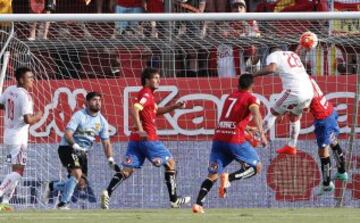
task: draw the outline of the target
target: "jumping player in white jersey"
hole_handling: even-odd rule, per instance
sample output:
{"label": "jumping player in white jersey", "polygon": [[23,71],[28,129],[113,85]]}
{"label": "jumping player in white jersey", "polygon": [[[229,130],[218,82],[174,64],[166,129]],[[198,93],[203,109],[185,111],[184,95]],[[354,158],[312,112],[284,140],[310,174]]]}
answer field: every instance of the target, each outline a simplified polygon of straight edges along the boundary
{"label": "jumping player in white jersey", "polygon": [[301,61],[299,56],[295,52],[289,51],[284,51],[276,47],[270,48],[270,53],[267,58],[266,66],[262,69],[253,75],[256,76],[261,76],[275,73],[279,74],[282,82],[283,90],[279,98],[275,101],[266,117],[264,121],[264,130],[265,132],[273,126],[277,117],[286,113],[289,113],[290,121],[290,139],[284,147],[277,150],[278,153],[292,154],[296,154],[296,146],[301,126],[300,120],[302,115],[303,110],[308,109],[314,94],[311,82],[309,76],[306,71],[304,66]]}
{"label": "jumping player in white jersey", "polygon": [[26,153],[28,141],[29,126],[39,121],[42,116],[42,112],[33,113],[33,99],[28,91],[32,89],[34,80],[33,73],[29,68],[23,67],[17,69],[15,73],[17,84],[8,87],[0,97],[0,108],[5,109],[4,120],[4,141],[5,147],[9,150],[8,161],[12,166],[12,172],[6,175],[0,186],[0,198],[2,198],[1,209],[4,210],[9,210],[13,209],[9,205],[9,201],[19,181],[23,175],[27,157]]}

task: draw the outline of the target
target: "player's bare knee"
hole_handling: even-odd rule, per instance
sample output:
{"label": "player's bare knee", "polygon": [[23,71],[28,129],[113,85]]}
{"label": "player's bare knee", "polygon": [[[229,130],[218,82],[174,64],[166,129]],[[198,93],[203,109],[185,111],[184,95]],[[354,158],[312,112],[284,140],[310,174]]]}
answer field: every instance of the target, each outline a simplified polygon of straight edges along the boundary
{"label": "player's bare knee", "polygon": [[79,181],[82,176],[82,170],[79,168],[75,168],[71,170],[71,175],[73,176]]}
{"label": "player's bare knee", "polygon": [[213,182],[216,182],[218,178],[218,174],[216,172],[215,174],[211,173],[207,175],[209,176],[207,178]]}
{"label": "player's bare knee", "polygon": [[262,169],[262,164],[260,163],[258,163],[255,168],[256,170],[256,174],[259,174]]}
{"label": "player's bare knee", "polygon": [[151,163],[156,167],[160,167],[162,165],[162,161],[161,158],[155,158],[151,160]]}
{"label": "player's bare knee", "polygon": [[123,178],[128,178],[133,174],[134,170],[135,169],[129,168],[124,168],[120,173],[125,177]]}
{"label": "player's bare knee", "polygon": [[321,158],[325,158],[330,156],[329,151],[329,146],[325,146],[327,147],[323,147],[319,148],[318,153],[319,157]]}
{"label": "player's bare knee", "polygon": [[176,166],[176,163],[174,159],[169,159],[165,167],[167,171],[168,170],[175,170]]}

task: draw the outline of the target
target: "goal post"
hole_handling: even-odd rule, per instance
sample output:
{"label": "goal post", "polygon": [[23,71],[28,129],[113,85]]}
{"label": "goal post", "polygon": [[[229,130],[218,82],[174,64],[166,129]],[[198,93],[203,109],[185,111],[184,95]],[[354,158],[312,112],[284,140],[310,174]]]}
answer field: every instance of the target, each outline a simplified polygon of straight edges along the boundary
{"label": "goal post", "polygon": [[[337,191],[321,197],[316,196],[321,182],[321,172],[313,125],[313,118],[308,114],[303,115],[301,134],[299,138],[299,154],[295,156],[280,156],[275,153],[276,149],[283,146],[288,136],[288,119],[279,120],[269,133],[272,140],[268,149],[256,149],[264,166],[260,174],[250,179],[234,183],[230,190],[231,195],[225,200],[218,199],[214,188],[205,203],[209,207],[332,207],[340,203],[345,206],[356,207],[360,205],[360,183],[359,98],[360,12],[321,12],[315,13],[212,13],[142,14],[10,14],[0,16],[0,22],[13,22],[15,33],[10,39],[8,46],[1,49],[9,55],[3,89],[14,83],[14,70],[21,66],[29,66],[34,70],[35,87],[32,93],[36,110],[43,110],[44,117],[30,129],[29,161],[23,178],[11,202],[18,208],[52,208],[59,193],[54,193],[49,201],[42,201],[43,183],[67,178],[67,172],[61,166],[57,153],[58,144],[72,113],[84,107],[84,97],[88,91],[100,91],[103,96],[102,113],[109,121],[115,159],[119,163],[123,160],[132,124],[129,113],[132,99],[140,88],[140,74],[143,69],[151,66],[161,71],[161,84],[155,95],[158,106],[165,106],[177,101],[187,101],[188,108],[157,117],[158,135],[177,160],[179,193],[195,196],[203,179],[207,176],[207,168],[212,136],[226,96],[237,88],[238,76],[247,72],[254,72],[264,66],[271,46],[278,46],[285,50],[295,50],[300,36],[305,30],[315,33],[319,39],[318,47],[301,56],[309,74],[315,78],[329,101],[333,104],[339,115],[340,136],[339,141],[346,154],[350,179],[345,186],[336,181]],[[168,197],[163,180],[163,170],[152,166],[147,161],[144,167],[115,191],[111,201],[112,208],[151,208],[168,207]],[[87,185],[77,187],[71,206],[75,208],[99,208],[99,193],[105,188],[113,173],[108,167],[99,142],[89,153]],[[280,79],[275,75],[256,78],[254,92],[260,100],[263,116],[269,111],[270,105],[282,90]],[[0,181],[6,172],[5,163],[7,153],[1,143],[0,158]],[[30,27],[37,21],[37,36],[35,40],[28,40]],[[41,35],[43,23],[51,21],[47,40]],[[1,47],[5,44],[9,30],[0,30]],[[234,162],[228,166],[228,171],[239,169],[238,164]],[[0,123],[0,139],[3,140],[3,119]],[[333,160],[333,175],[337,169]]]}

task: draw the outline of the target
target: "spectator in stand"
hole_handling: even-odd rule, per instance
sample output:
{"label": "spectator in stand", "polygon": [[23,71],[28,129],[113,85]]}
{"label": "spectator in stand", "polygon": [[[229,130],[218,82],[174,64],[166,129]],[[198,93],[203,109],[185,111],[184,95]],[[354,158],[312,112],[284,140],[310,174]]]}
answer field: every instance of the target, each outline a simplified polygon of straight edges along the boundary
{"label": "spectator in stand", "polygon": [[12,13],[12,0],[0,0],[0,14],[8,14]]}
{"label": "spectator in stand", "polygon": [[[199,59],[201,60],[199,57],[200,53],[198,48],[192,47],[188,47],[184,53],[182,60],[185,63],[180,63],[181,71],[176,76],[183,77],[197,77],[199,74]],[[182,35],[187,34],[187,37],[192,38],[196,38],[200,35],[201,38],[204,38],[206,34],[207,23],[203,21],[201,25],[200,22],[188,21],[186,22],[181,22],[177,23],[178,35],[180,39]],[[206,3],[209,0],[194,0],[188,1],[182,0],[178,0],[179,7],[176,12],[189,13],[205,13]]]}
{"label": "spectator in stand", "polygon": [[264,12],[291,12],[310,11],[328,11],[329,7],[328,6],[327,0],[263,0],[259,5],[258,3],[257,10],[255,11]]}
{"label": "spectator in stand", "polygon": [[[50,13],[55,11],[56,7],[56,0],[30,0],[30,5],[31,13],[37,13],[35,14],[45,13],[50,14]],[[50,24],[50,22],[41,23],[37,34],[37,24],[35,21],[31,26],[30,35],[28,39],[28,40],[32,41],[36,39],[37,36],[41,38],[42,39],[48,39],[48,35]]]}
{"label": "spectator in stand", "polygon": [[256,10],[258,12],[274,12],[274,9],[278,1],[279,0],[261,0],[261,2],[257,5]]}
{"label": "spectator in stand", "polygon": [[247,0],[247,11],[250,12],[255,12],[257,8],[257,7],[261,2],[263,0]]}
{"label": "spectator in stand", "polygon": [[356,74],[357,72],[357,67],[358,65],[357,60],[357,56],[358,54],[353,52],[348,54],[348,67],[347,65],[348,74]]}
{"label": "spectator in stand", "polygon": [[96,10],[98,14],[99,12],[99,14],[103,13],[103,8],[104,0],[96,0]]}
{"label": "spectator in stand", "polygon": [[[115,13],[121,14],[132,13],[143,13],[145,8],[147,8],[146,1],[147,0],[112,0],[112,2],[116,4],[115,9]],[[133,22],[123,21],[117,21],[115,24],[115,33],[123,34],[125,30],[129,29],[138,28],[138,22],[134,21]]]}
{"label": "spectator in stand", "polygon": [[[228,0],[199,0],[198,8],[199,12],[198,10],[199,13],[208,12],[212,13],[217,12],[228,12],[229,4]],[[218,22],[216,26],[211,25],[209,22],[204,22],[201,29],[201,38],[204,38],[209,32],[211,36],[212,34],[210,33],[217,32],[217,30],[209,27],[216,27],[223,26],[221,25],[223,24]]]}
{"label": "spectator in stand", "polygon": [[[217,70],[217,75],[220,77],[234,77],[243,73],[248,72],[253,72],[260,68],[260,59],[257,55],[257,48],[253,45],[249,47],[245,48],[239,46],[235,46],[228,44],[220,44],[217,48],[210,53],[209,70]],[[255,38],[260,37],[260,33],[259,28],[256,21],[251,20],[249,21],[239,21],[228,23],[221,32],[223,38],[253,37]],[[231,12],[246,13],[246,4],[244,0],[231,0]]]}
{"label": "spectator in stand", "polygon": [[146,12],[151,13],[164,13],[165,10],[164,5],[164,0],[145,0],[144,3],[144,8]]}
{"label": "spectator in stand", "polygon": [[[149,13],[164,13],[165,11],[164,4],[164,0],[146,0],[144,6],[144,10]],[[150,36],[154,38],[158,38],[158,33],[157,22],[155,21],[151,21],[151,29]]]}
{"label": "spectator in stand", "polygon": [[306,11],[328,11],[328,5],[327,0],[279,0],[274,10],[276,12],[287,12]]}
{"label": "spectator in stand", "polygon": [[[223,35],[228,36],[236,37],[243,36],[259,37],[260,33],[258,25],[256,21],[254,20],[249,20],[247,21],[239,21],[231,22],[226,26],[225,26],[223,31]],[[231,0],[231,12],[236,13],[246,13],[246,4],[244,0]]]}
{"label": "spectator in stand", "polygon": [[[200,0],[200,1],[202,4],[198,5],[200,6],[199,9],[207,7],[206,8],[206,12],[227,12],[228,10],[228,0]],[[203,3],[204,5],[202,5]]]}
{"label": "spectator in stand", "polygon": [[[11,14],[13,11],[12,4],[12,0],[0,0],[0,14]],[[0,29],[5,29],[3,28],[9,27],[10,23],[8,22],[0,22]]]}

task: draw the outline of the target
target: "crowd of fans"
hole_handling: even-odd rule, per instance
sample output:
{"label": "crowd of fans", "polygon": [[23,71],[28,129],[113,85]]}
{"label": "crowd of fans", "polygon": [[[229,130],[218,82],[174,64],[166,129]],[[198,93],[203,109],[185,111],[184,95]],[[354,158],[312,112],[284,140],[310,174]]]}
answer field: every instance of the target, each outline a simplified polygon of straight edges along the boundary
{"label": "crowd of fans", "polygon": [[[219,12],[234,12],[238,13],[255,12],[268,12],[325,11],[336,10],[340,11],[351,10],[359,10],[360,0],[336,0],[331,4],[326,0],[0,0],[0,13],[116,13],[120,14],[129,13],[152,13],[175,12],[196,13]],[[266,49],[261,49],[253,45],[241,48],[233,45],[220,42],[206,51],[191,46],[187,53],[177,55],[177,75],[186,77],[201,76],[212,76],[231,77],[246,72],[253,71],[262,66],[265,58]],[[348,53],[348,49],[333,45],[319,44],[318,48],[308,53],[303,57],[309,73],[313,75],[327,75],[350,74],[355,72],[354,65],[357,61]],[[180,23],[177,28],[178,37],[184,34],[195,33],[203,39],[216,34],[221,35],[221,39],[243,37],[250,37],[259,38],[263,35],[256,21],[238,21],[213,25],[209,22],[199,23],[195,28],[186,23]],[[144,25],[138,22],[116,21],[110,38],[116,38],[119,34],[128,36],[140,34],[144,36]],[[49,32],[50,22],[45,23],[34,23],[29,25],[29,30],[26,38],[30,41],[49,39]],[[111,52],[115,59],[109,62],[113,74],[121,75],[124,65],[129,58],[129,53],[123,56],[120,49]],[[160,66],[160,55],[148,52],[140,56],[142,61],[138,66]],[[150,23],[150,38],[160,38],[162,31],[156,21]],[[81,28],[84,37],[93,36],[86,26],[82,23]]]}

